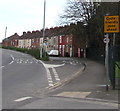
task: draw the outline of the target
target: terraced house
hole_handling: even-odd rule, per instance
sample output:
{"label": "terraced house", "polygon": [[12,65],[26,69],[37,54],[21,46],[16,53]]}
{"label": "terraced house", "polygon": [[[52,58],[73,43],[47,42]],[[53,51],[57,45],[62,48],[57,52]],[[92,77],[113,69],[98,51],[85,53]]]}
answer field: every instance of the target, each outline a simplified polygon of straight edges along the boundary
{"label": "terraced house", "polygon": [[16,32],[15,34],[9,37],[4,39],[2,42],[2,46],[7,47],[7,46],[12,47],[18,47],[18,42],[20,37]]}
{"label": "terraced house", "polygon": [[19,36],[17,33],[3,40],[2,45],[6,47],[8,46],[13,47],[23,48],[32,49],[39,48],[43,47],[43,44],[46,51],[54,50],[58,50],[59,52],[59,56],[78,57],[80,57],[80,52],[82,48],[81,49],[80,43],[77,36],[73,35],[70,30],[70,26],[66,26],[62,27],[62,26],[60,27],[51,28],[49,29],[45,29],[45,38],[43,38],[43,32],[42,30],[38,31],[40,30],[29,32],[31,31],[25,32],[24,31],[22,36]]}

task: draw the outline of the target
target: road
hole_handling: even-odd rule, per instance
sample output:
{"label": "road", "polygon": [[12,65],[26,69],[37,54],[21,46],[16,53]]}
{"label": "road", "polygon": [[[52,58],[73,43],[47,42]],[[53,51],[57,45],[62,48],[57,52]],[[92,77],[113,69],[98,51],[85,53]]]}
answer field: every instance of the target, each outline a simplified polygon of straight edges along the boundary
{"label": "road", "polygon": [[[30,56],[28,56],[28,55],[13,51],[9,51],[3,50],[2,53],[2,78],[3,102],[3,108],[11,108],[11,105],[13,108],[15,100],[19,99],[20,98],[27,97],[31,97],[33,93],[39,89],[41,89],[48,86],[48,84],[46,76],[47,75],[45,69],[42,64],[38,63],[38,61],[34,59]],[[16,104],[15,106],[17,107]]]}
{"label": "road", "polygon": [[85,97],[91,94],[90,90],[88,93],[83,87],[83,91],[79,88],[78,90],[79,85],[82,88],[78,83],[81,81],[85,81],[84,79],[82,80],[81,77],[85,75],[82,75],[82,73],[83,66],[82,62],[68,58],[55,58],[54,57],[52,61],[45,62],[39,61],[30,56],[29,55],[18,52],[3,49],[2,52],[2,64],[0,67],[2,70],[2,97],[3,109],[92,109],[117,109],[117,105],[112,103],[99,102],[95,101],[88,100],[84,100]]}

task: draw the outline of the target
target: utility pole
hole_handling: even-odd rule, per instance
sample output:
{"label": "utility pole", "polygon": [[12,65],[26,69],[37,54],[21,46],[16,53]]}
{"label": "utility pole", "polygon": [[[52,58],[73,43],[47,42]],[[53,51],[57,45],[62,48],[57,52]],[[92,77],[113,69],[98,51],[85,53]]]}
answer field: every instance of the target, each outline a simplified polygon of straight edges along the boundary
{"label": "utility pole", "polygon": [[7,31],[7,27],[6,25],[5,32],[5,39],[6,37]]}
{"label": "utility pole", "polygon": [[[45,17],[46,5],[46,0],[44,0],[44,11],[43,24],[43,40],[45,37]],[[43,42],[44,44],[44,41]]]}
{"label": "utility pole", "polygon": [[40,49],[40,56],[42,59],[44,52],[45,54],[44,44],[45,32],[45,18],[46,6],[46,0],[44,0],[44,10],[43,23],[43,43],[41,48]]}
{"label": "utility pole", "polygon": [[[5,34],[4,39],[6,39],[7,29],[7,25],[5,29]],[[5,43],[5,46],[7,46],[7,43]]]}

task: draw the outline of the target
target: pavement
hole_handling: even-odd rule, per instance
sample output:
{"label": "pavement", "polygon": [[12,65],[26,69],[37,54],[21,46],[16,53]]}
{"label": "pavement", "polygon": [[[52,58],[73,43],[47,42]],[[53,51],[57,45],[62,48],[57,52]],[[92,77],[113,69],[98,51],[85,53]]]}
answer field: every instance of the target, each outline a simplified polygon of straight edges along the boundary
{"label": "pavement", "polygon": [[[64,89],[68,91],[70,90],[69,86],[74,87],[75,88],[71,90],[73,91],[74,90],[76,92],[80,91],[83,92],[91,92],[91,94],[90,94],[85,98],[84,99],[92,100],[97,101],[109,102],[118,103],[119,99],[118,101],[118,96],[119,90],[117,89],[113,90],[111,86],[109,86],[109,90],[107,92],[106,87],[106,79],[105,66],[102,64],[98,62],[87,59],[76,58],[72,58],[72,60],[76,60],[82,63],[83,65],[84,63],[85,71],[84,69],[81,76],[80,74],[81,78],[76,78],[78,79],[71,81],[68,85],[70,86],[65,85],[63,89],[60,90],[63,90]],[[58,89],[55,94],[56,94],[61,91]],[[52,62],[55,60],[51,60]],[[79,81],[81,82],[78,82]]]}
{"label": "pavement", "polygon": [[[96,80],[94,82],[99,84],[95,84],[97,85],[93,87],[93,84],[92,87],[88,90],[93,92],[85,99],[87,99],[101,101],[120,103],[119,98],[118,100],[119,90],[117,89],[113,90],[110,84],[108,91],[106,89],[106,77],[105,66],[101,63],[87,59],[85,59],[73,58],[76,59],[86,64],[86,68],[84,72],[82,73],[85,74],[95,73],[93,74],[98,76],[97,83]],[[87,83],[91,84],[90,82]]]}

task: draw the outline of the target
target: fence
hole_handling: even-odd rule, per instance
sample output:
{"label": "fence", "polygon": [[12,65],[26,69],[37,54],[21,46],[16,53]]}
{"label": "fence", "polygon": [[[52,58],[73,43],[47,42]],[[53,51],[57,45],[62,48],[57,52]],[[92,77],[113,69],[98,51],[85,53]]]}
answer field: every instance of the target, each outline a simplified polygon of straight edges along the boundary
{"label": "fence", "polygon": [[[119,46],[115,46],[109,47],[109,55],[108,53],[109,57],[108,57],[109,59],[109,78],[113,87],[113,89],[117,88],[118,90],[120,87],[120,44]],[[87,55],[87,58],[98,61],[104,64],[105,62],[105,49],[103,48],[98,48],[91,47],[87,48],[87,53],[86,51]]]}
{"label": "fence", "polygon": [[115,88],[119,89],[120,87],[120,83],[119,85],[120,81],[120,49],[119,51],[120,47],[120,46],[113,46],[115,47],[110,47],[109,52],[109,75],[111,83],[113,87],[113,89],[117,89]]}
{"label": "fence", "polygon": [[104,64],[105,56],[105,51],[104,50],[106,49],[102,48],[90,47],[88,49],[87,47],[86,54],[87,58],[101,62]]}

